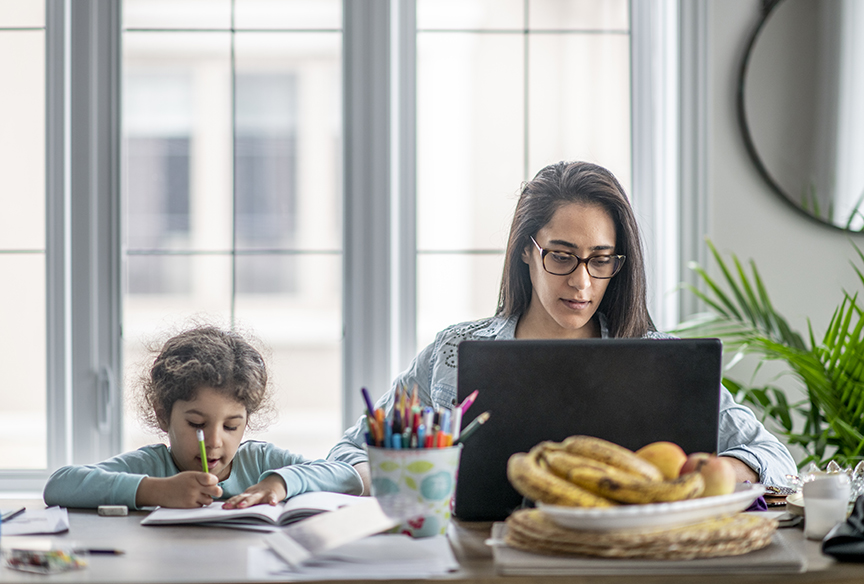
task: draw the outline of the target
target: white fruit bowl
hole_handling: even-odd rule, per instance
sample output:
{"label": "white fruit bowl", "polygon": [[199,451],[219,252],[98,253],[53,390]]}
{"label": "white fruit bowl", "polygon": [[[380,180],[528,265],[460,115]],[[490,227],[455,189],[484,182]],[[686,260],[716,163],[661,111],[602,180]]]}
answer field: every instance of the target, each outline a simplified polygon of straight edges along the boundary
{"label": "white fruit bowl", "polygon": [[761,484],[749,484],[745,483],[736,485],[736,491],[731,494],[666,503],[658,503],[642,505],[624,505],[608,508],[569,507],[537,503],[538,508],[559,526],[575,530],[590,531],[647,530],[659,528],[668,528],[697,523],[711,518],[738,513],[748,508],[765,490]]}

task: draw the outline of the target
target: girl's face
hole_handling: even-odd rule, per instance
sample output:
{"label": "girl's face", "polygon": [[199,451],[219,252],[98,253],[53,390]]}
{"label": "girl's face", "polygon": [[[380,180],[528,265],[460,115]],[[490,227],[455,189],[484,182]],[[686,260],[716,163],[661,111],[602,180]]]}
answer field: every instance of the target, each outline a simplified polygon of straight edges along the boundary
{"label": "girl's face", "polygon": [[[530,242],[523,252],[522,259],[528,265],[533,291],[528,309],[517,324],[517,336],[524,338],[579,338],[598,337],[600,333],[599,322],[592,320],[602,300],[610,280],[593,278],[588,274],[586,263],[581,263],[573,273],[563,276],[550,274],[544,270],[540,251]],[[576,203],[568,203],[559,208],[549,222],[534,235],[538,245],[545,249],[569,252],[584,260],[596,255],[615,254],[616,234],[615,225],[610,215],[601,206]]]}
{"label": "girl's face", "polygon": [[221,483],[230,476],[232,462],[244,434],[247,421],[247,413],[244,405],[228,396],[210,387],[201,387],[193,400],[187,401],[178,400],[174,404],[167,421],[160,419],[160,427],[167,432],[173,459],[181,471],[203,471],[196,430],[203,429],[209,472],[216,475]]}

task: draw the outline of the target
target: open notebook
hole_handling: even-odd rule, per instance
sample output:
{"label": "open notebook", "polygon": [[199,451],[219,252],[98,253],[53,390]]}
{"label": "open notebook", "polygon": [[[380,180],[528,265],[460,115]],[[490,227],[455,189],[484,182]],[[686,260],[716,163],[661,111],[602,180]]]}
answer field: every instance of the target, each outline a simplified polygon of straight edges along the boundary
{"label": "open notebook", "polygon": [[309,492],[296,496],[275,506],[267,505],[258,505],[242,509],[222,509],[223,501],[217,501],[206,507],[190,509],[178,509],[158,507],[141,521],[141,525],[200,524],[204,525],[246,528],[258,526],[270,526],[274,527],[285,526],[317,514],[356,504],[363,501],[363,497],[333,492]]}

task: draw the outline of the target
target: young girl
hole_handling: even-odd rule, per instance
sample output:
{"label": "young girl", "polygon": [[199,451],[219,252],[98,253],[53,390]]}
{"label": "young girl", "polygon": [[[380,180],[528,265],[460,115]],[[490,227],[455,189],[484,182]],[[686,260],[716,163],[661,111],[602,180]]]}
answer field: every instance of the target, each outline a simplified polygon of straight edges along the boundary
{"label": "young girl", "polygon": [[[587,338],[669,338],[656,330],[647,311],[645,274],[637,223],[622,187],[607,169],[585,162],[562,162],[545,167],[524,185],[517,204],[508,241],[496,315],[486,319],[454,325],[438,333],[434,342],[421,351],[407,370],[394,381],[393,388],[376,404],[390,414],[396,387],[418,387],[423,405],[447,408],[456,397],[457,345],[465,339],[486,340]],[[784,486],[786,474],[796,474],[796,466],[786,447],[765,429],[749,409],[736,403],[726,388],[720,388],[719,454],[732,460],[738,479]],[[368,462],[363,448],[365,421],[362,417],[330,452],[327,459],[344,461],[357,466],[368,487]]]}
{"label": "young girl", "polygon": [[[146,422],[167,434],[169,445],[156,444],[116,456],[99,464],[63,467],[49,478],[44,491],[46,505],[90,508],[105,504],[122,504],[134,509],[146,506],[188,508],[208,505],[215,499],[227,499],[224,508],[237,508],[266,503],[272,505],[292,496],[309,491],[334,491],[360,495],[363,485],[356,470],[344,462],[310,461],[266,442],[256,441],[241,442],[251,418],[268,409],[270,396],[266,366],[260,353],[238,333],[204,325],[179,334],[166,342],[156,358],[143,385],[142,414]],[[204,472],[197,433],[203,431],[208,472]]]}

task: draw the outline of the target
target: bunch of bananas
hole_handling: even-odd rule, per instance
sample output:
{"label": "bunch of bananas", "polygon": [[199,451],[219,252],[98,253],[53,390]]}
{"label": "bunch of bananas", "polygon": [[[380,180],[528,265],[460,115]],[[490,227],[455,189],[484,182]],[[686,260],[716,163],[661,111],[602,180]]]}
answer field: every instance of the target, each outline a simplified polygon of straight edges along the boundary
{"label": "bunch of bananas", "polygon": [[518,492],[529,499],[548,504],[587,507],[607,507],[623,504],[641,504],[676,501],[698,497],[706,487],[700,472],[688,473],[674,479],[665,479],[657,467],[626,448],[595,437],[577,435],[560,442],[542,442],[526,453],[515,453],[508,461],[507,474],[511,483]]}

